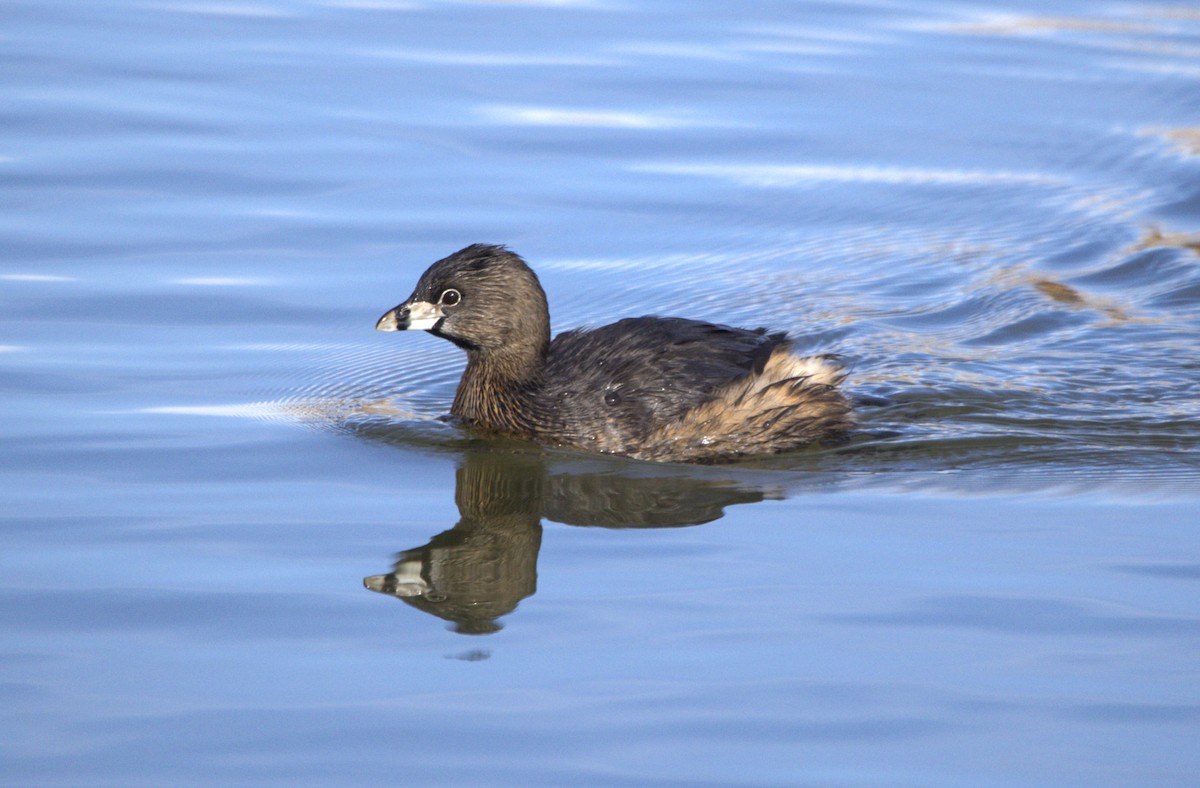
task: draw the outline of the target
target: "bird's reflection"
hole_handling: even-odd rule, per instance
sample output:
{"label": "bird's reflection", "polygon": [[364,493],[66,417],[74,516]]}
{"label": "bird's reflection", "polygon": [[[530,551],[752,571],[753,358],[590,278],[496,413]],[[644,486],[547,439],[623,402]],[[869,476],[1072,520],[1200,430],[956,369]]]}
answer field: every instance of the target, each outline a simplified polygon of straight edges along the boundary
{"label": "bird's reflection", "polygon": [[513,611],[521,600],[536,592],[538,554],[542,537],[542,517],[565,524],[611,527],[668,527],[694,525],[719,519],[728,505],[756,502],[772,496],[772,489],[725,477],[699,475],[693,470],[637,463],[581,460],[549,464],[541,454],[468,450],[456,472],[456,502],[460,515],[458,523],[421,546],[400,552],[391,572],[364,578],[367,589],[397,597],[413,607],[452,622],[454,631],[465,634],[487,634],[500,630],[498,618]]}
{"label": "bird's reflection", "polygon": [[454,623],[455,631],[465,634],[488,634],[501,628],[495,619],[513,610],[520,601],[536,591],[536,563],[542,535],[541,516],[545,475],[540,467],[526,458],[470,454],[456,472],[456,503],[461,517],[456,525],[432,538],[428,544],[399,553],[392,572],[363,580],[368,589],[396,596],[416,608]]}

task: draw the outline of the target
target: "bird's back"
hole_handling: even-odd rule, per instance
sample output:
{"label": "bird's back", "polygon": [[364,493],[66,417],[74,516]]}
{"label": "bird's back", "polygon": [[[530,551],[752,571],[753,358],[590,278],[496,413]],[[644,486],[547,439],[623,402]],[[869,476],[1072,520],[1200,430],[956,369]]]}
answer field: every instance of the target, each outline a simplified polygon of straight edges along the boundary
{"label": "bird's back", "polygon": [[[780,359],[802,360],[792,356],[786,334],[736,328],[680,318],[639,317],[626,319],[595,329],[564,332],[551,343],[543,377],[542,403],[555,419],[562,441],[587,448],[653,459],[704,459],[715,453],[705,443],[707,430],[717,427],[738,434],[738,446],[726,446],[730,455],[780,450],[763,434],[748,434],[748,430],[761,431],[763,418],[754,423],[754,414],[739,412],[733,402],[725,403],[732,387],[754,381],[778,383],[794,371],[806,378],[818,368],[781,364]],[[797,390],[819,388],[826,401],[845,403],[830,379],[818,383],[790,376],[795,386],[775,388],[775,396],[756,404],[775,409],[786,406]],[[695,424],[697,414],[708,414]],[[829,375],[841,374],[830,366]]]}

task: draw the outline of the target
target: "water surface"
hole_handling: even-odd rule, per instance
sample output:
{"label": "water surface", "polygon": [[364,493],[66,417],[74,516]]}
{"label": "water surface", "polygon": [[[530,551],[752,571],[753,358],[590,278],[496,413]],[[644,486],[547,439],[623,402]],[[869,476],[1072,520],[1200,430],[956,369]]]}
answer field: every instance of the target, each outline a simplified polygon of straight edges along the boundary
{"label": "water surface", "polygon": [[[17,2],[0,9],[0,374],[5,408],[0,423],[0,781],[15,784],[356,783],[383,778],[423,784],[1193,784],[1200,769],[1200,539],[1200,13],[1186,3],[878,2],[622,3],[596,2]],[[640,314],[674,314],[791,331],[803,350],[844,355],[862,426],[849,443],[721,467],[662,466],[478,438],[441,422],[464,360],[448,342],[370,330],[431,261],[473,241],[509,243],[541,274],[557,330]]]}

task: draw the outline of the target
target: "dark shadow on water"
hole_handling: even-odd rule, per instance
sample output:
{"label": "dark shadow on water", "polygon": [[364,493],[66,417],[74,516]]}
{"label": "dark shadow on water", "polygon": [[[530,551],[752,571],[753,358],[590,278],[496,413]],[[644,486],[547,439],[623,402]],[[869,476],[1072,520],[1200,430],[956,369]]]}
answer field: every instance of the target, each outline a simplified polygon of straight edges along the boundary
{"label": "dark shadow on water", "polygon": [[522,600],[536,592],[538,552],[542,541],[542,519],[573,525],[615,528],[661,528],[697,525],[722,518],[725,507],[781,497],[779,490],[705,470],[597,459],[550,456],[531,448],[467,450],[456,472],[455,500],[461,517],[454,527],[433,537],[427,544],[399,552],[391,572],[364,578],[367,589],[394,596],[417,609],[452,622],[454,631],[464,634],[489,634],[501,629],[496,619],[513,611]]}

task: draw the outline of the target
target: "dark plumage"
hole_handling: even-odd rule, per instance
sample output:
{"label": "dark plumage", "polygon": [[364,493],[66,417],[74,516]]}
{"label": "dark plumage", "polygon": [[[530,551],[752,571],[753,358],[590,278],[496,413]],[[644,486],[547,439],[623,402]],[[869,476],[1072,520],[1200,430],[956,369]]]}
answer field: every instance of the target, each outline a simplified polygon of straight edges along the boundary
{"label": "dark plumage", "polygon": [[650,317],[629,318],[595,329],[565,331],[551,342],[546,297],[536,276],[520,257],[501,246],[473,244],[433,264],[421,277],[411,297],[379,318],[377,330],[427,330],[465,349],[469,357],[450,414],[470,425],[525,438],[650,460],[716,462],[748,455],[779,452],[843,435],[853,424],[850,406],[837,387],[845,375],[829,356],[796,357],[785,334],[735,328],[687,319]]}

